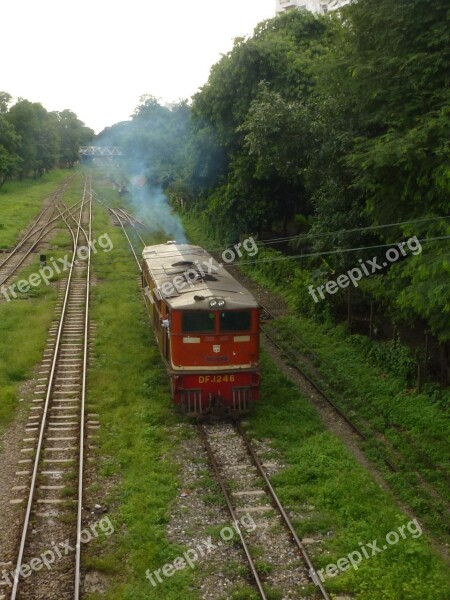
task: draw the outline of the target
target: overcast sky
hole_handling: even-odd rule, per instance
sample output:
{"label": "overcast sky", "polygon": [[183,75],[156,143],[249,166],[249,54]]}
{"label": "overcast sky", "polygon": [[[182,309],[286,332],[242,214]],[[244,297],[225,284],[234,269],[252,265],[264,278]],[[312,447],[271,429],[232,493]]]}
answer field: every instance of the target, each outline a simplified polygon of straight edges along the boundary
{"label": "overcast sky", "polygon": [[224,0],[220,2],[208,0],[126,0],[116,3],[109,0],[79,0],[70,2],[58,0],[3,0],[1,10],[0,59],[0,90],[35,102],[41,102],[48,111],[72,109],[81,120],[98,132],[107,126],[128,118],[143,94],[151,94],[168,102],[190,97],[207,80],[210,68],[221,56],[232,48],[233,38],[250,34],[257,23],[275,15],[275,0]]}

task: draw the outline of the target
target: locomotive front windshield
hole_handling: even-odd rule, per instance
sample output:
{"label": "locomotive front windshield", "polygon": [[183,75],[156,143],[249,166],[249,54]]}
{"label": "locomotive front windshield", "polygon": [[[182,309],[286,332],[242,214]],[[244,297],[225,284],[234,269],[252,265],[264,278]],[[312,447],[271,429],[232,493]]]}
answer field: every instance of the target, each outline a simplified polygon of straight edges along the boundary
{"label": "locomotive front windshield", "polygon": [[220,313],[220,332],[234,332],[249,331],[251,326],[251,315],[250,311],[228,311]]}
{"label": "locomotive front windshield", "polygon": [[193,311],[187,311],[182,314],[182,329],[183,333],[214,333],[215,329],[215,312]]}
{"label": "locomotive front windshield", "polygon": [[185,311],[182,315],[182,329],[183,333],[191,334],[200,333],[216,333],[216,314],[218,318],[219,333],[242,332],[248,332],[251,328],[251,311],[240,311],[209,312],[203,311]]}

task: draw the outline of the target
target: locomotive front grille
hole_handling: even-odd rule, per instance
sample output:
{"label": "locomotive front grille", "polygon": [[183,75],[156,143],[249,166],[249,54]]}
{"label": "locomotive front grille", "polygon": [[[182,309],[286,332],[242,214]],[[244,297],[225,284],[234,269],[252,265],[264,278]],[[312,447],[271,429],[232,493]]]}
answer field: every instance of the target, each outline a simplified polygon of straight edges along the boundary
{"label": "locomotive front grille", "polygon": [[233,412],[245,412],[249,411],[251,406],[252,400],[252,391],[250,387],[236,387],[232,389],[232,408]]}
{"label": "locomotive front grille", "polygon": [[202,413],[202,393],[201,389],[191,389],[182,391],[181,396],[181,404],[184,412],[189,415],[192,414],[198,414]]}

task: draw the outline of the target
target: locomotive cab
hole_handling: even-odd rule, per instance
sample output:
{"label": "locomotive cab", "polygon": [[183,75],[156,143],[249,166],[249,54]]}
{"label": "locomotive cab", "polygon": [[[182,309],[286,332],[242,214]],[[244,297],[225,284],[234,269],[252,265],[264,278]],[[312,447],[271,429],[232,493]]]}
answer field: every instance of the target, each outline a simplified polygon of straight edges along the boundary
{"label": "locomotive cab", "polygon": [[[212,257],[197,246],[171,244],[148,247],[144,250],[143,284],[146,290],[146,300],[157,340],[171,379],[172,399],[187,414],[197,416],[213,412],[221,414],[238,414],[247,412],[259,396],[259,305],[250,293],[219,265],[215,266]],[[205,277],[205,271],[200,264],[214,265],[214,277]],[[185,268],[184,279],[180,272],[180,265]]]}

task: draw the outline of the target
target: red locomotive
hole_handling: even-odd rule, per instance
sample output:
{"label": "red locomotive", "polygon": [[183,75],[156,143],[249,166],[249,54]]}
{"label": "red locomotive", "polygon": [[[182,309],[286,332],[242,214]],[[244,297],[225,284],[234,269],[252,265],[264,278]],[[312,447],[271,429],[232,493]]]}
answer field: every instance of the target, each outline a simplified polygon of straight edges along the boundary
{"label": "red locomotive", "polygon": [[146,302],[155,335],[170,376],[173,402],[185,413],[191,416],[201,416],[209,413],[221,415],[246,413],[259,396],[259,322],[260,308],[254,297],[203,249],[197,246],[169,242],[165,244],[146,247],[143,251],[143,271],[142,278]]}

